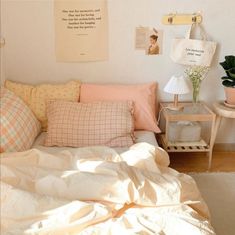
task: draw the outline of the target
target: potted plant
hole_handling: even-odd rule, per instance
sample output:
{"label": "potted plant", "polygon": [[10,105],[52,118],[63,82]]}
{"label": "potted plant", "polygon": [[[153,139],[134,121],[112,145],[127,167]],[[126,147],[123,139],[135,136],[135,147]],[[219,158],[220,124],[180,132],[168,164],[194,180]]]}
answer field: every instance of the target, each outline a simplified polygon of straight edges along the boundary
{"label": "potted plant", "polygon": [[225,56],[225,61],[220,63],[220,64],[224,69],[226,73],[227,76],[223,76],[221,79],[223,80],[222,83],[225,89],[226,101],[226,103],[233,105],[235,105],[235,56],[231,55],[227,56]]}

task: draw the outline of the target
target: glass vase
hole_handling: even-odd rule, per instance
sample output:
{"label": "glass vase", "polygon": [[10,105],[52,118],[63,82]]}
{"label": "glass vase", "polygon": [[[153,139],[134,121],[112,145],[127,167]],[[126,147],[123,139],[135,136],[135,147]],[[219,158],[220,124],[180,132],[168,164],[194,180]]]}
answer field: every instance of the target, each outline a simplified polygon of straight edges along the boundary
{"label": "glass vase", "polygon": [[201,82],[200,80],[196,80],[196,81],[192,83],[193,87],[193,98],[192,96],[193,100],[193,103],[196,104],[199,102],[199,98],[200,88]]}

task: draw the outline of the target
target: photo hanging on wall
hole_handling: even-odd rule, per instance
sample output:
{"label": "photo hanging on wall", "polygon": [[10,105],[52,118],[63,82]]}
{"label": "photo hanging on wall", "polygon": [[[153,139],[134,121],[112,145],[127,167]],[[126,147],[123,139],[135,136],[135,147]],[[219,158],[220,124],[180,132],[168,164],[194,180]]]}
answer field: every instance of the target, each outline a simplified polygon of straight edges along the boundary
{"label": "photo hanging on wall", "polygon": [[82,62],[91,61],[108,60],[108,25],[107,4],[107,0],[102,0],[90,1],[84,0],[68,1],[64,1],[54,0],[55,33],[55,47],[56,57],[57,61],[62,62]]}
{"label": "photo hanging on wall", "polygon": [[148,55],[158,55],[162,54],[163,50],[162,44],[163,40],[163,30],[158,30],[154,28],[144,27],[137,27],[136,30],[135,45],[135,49],[137,50],[141,50],[145,51],[145,54]]}

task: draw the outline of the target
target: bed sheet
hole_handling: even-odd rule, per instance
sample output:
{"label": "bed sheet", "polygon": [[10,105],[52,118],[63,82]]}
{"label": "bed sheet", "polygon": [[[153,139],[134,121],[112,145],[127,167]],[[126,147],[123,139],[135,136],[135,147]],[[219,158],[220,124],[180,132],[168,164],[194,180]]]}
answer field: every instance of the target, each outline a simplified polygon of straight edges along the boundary
{"label": "bed sheet", "polygon": [[[71,152],[75,152],[77,148],[67,147],[47,147],[43,146],[44,141],[46,136],[46,132],[42,132],[36,139],[32,147],[33,148],[44,151],[50,153],[56,153],[62,150],[68,150]],[[144,142],[150,144],[154,146],[158,146],[158,144],[155,137],[155,133],[150,131],[135,131],[136,141],[136,143],[139,143]],[[122,153],[128,150],[128,148],[114,148],[117,153]]]}

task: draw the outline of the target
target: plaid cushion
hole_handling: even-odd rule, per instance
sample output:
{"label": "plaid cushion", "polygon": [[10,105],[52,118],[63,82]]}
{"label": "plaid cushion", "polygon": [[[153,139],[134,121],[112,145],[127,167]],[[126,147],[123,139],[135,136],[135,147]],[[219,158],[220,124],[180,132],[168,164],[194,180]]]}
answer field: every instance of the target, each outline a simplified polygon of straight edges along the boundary
{"label": "plaid cushion", "polygon": [[128,101],[122,102],[108,102],[82,103],[63,101],[58,101],[54,100],[49,102],[47,107],[48,127],[48,131],[45,143],[46,146],[62,146],[79,147],[97,145],[103,145],[113,147],[125,147],[133,144],[134,130],[134,125],[132,111],[133,109],[132,102]]}
{"label": "plaid cushion", "polygon": [[5,88],[1,87],[0,96],[0,152],[8,152],[23,151],[29,149],[32,145],[36,136],[37,136],[39,132],[41,127],[39,121],[37,120],[32,112],[23,101],[12,92]]}

